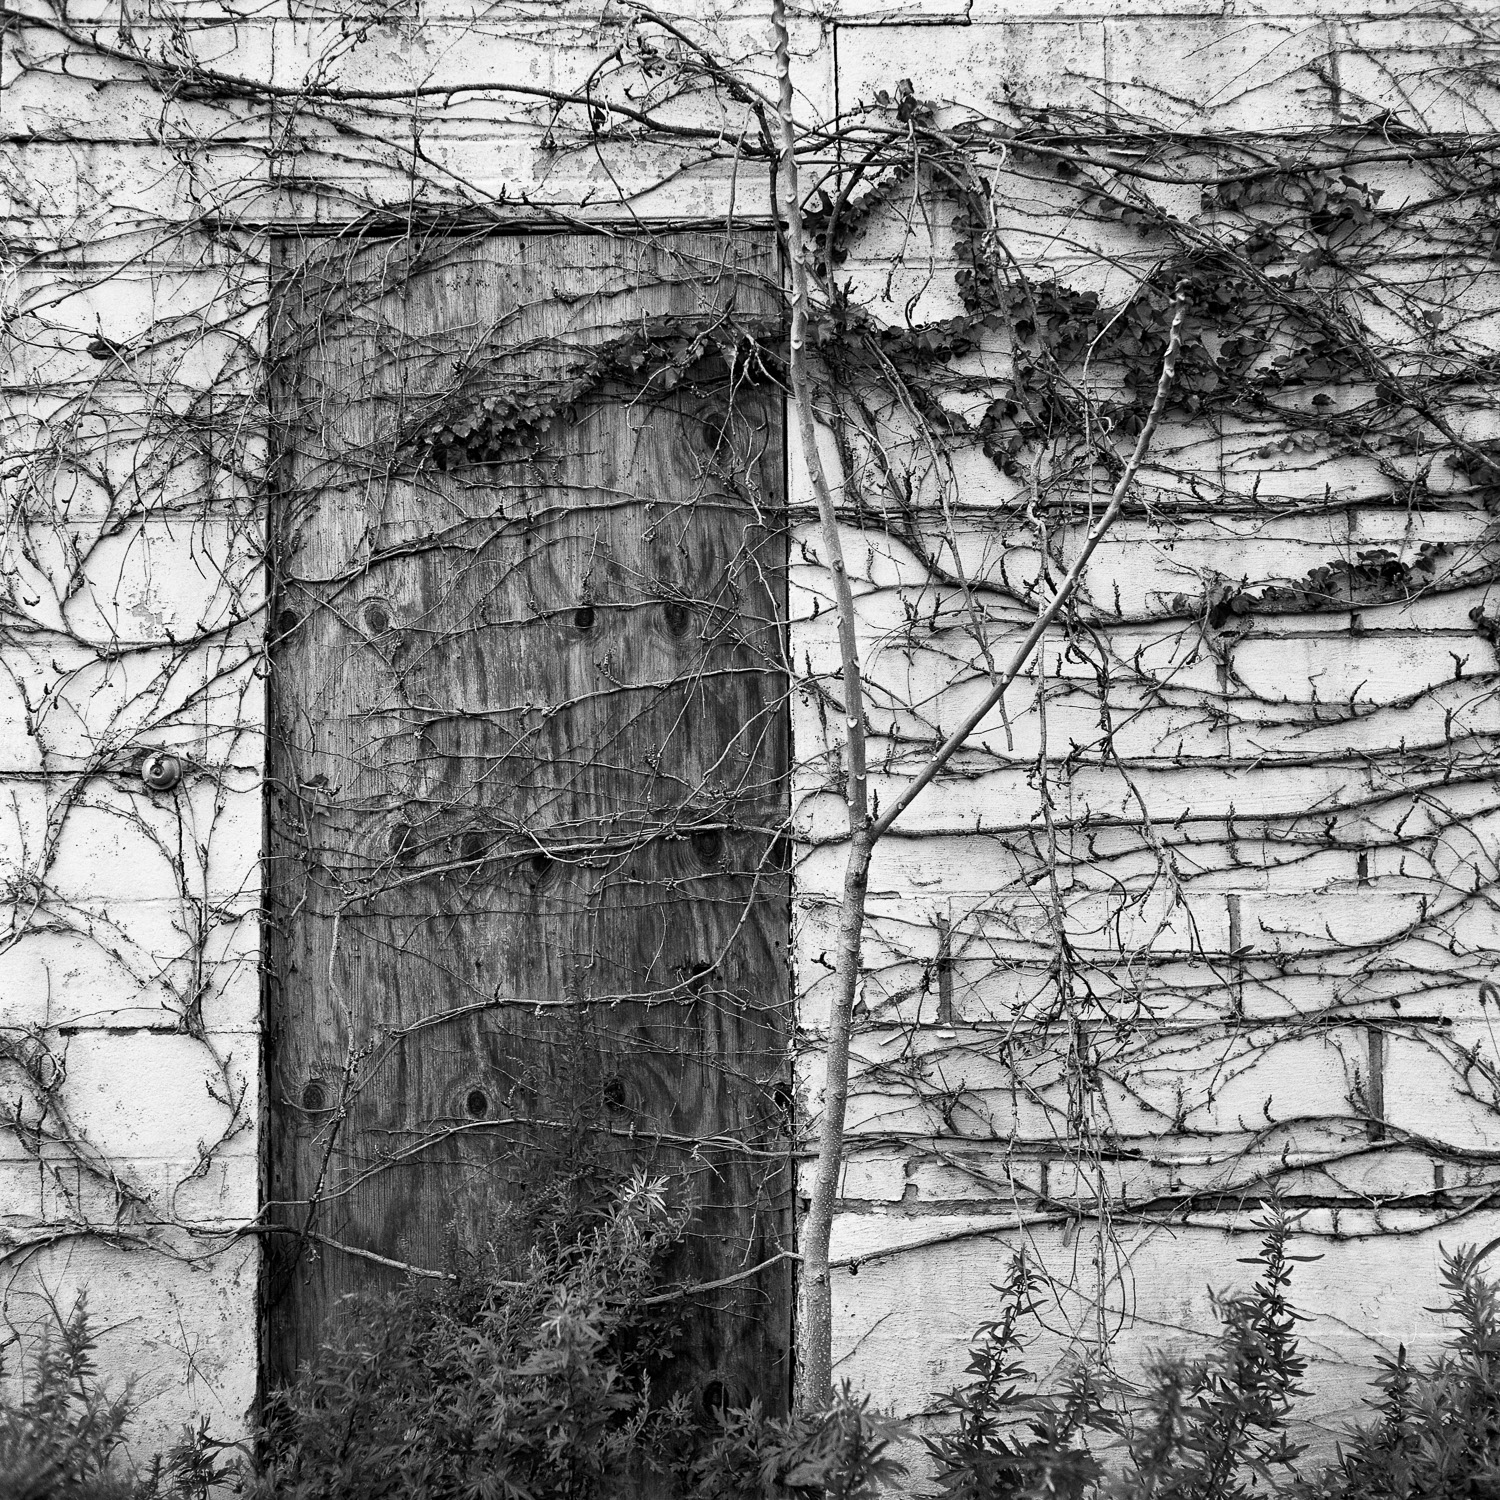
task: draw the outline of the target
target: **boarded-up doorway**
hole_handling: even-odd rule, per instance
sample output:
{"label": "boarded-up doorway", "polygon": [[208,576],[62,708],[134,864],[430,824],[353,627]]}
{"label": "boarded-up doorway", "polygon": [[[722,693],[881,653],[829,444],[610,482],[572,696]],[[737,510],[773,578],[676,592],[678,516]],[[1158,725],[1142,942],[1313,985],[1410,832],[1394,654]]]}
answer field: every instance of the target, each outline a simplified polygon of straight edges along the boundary
{"label": "boarded-up doorway", "polygon": [[684,1284],[736,1279],[687,1299],[687,1381],[783,1406],[790,1376],[789,1214],[784,474],[780,403],[754,335],[774,329],[773,248],[767,236],[680,234],[650,240],[563,234],[286,247],[276,321],[278,485],[274,506],[267,984],[267,1169],[266,1378],[276,1382],[308,1356],[327,1313],[346,1292],[400,1279],[381,1260],[440,1271],[498,1232],[506,1211],[554,1173],[613,1172],[635,1163],[683,1178],[698,1209],[671,1274]]}

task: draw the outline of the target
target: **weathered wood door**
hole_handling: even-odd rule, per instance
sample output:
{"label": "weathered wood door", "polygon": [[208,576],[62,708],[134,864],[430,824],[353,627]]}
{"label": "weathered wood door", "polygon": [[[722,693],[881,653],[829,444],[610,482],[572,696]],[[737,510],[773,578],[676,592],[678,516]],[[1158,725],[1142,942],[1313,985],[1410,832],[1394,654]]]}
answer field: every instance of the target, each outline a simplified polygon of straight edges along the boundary
{"label": "weathered wood door", "polygon": [[346,1292],[399,1279],[381,1260],[437,1271],[504,1230],[504,1212],[553,1174],[642,1164],[686,1179],[697,1213],[672,1275],[690,1285],[767,1269],[686,1300],[689,1375],[717,1398],[785,1400],[790,1318],[788,1158],[785,577],[782,418],[752,331],[768,320],[772,246],[763,238],[681,234],[646,243],[599,234],[408,240],[288,255],[277,321],[280,489],[274,506],[267,983],[268,1221],[276,1226],[266,1277],[267,1377],[281,1379],[311,1352],[321,1322]]}

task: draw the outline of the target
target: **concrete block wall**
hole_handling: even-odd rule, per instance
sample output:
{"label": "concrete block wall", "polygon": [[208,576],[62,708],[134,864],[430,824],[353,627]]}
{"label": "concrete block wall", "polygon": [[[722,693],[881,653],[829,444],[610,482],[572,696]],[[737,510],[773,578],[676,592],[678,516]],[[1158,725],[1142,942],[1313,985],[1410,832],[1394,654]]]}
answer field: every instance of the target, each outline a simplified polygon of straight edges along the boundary
{"label": "concrete block wall", "polygon": [[[1122,520],[1089,566],[1092,638],[1084,648],[1055,635],[1010,699],[1010,730],[991,714],[953,775],[923,794],[874,865],[869,958],[850,1107],[852,1144],[836,1241],[840,1374],[903,1412],[961,1378],[968,1334],[999,1305],[993,1286],[1016,1251],[1035,1257],[1057,1290],[1039,1357],[1108,1340],[1126,1373],[1214,1325],[1206,1289],[1231,1285],[1253,1243],[1245,1203],[1274,1179],[1322,1260],[1298,1273],[1313,1363],[1310,1412],[1325,1435],[1357,1415],[1376,1344],[1430,1349],[1436,1329],[1409,1289],[1435,1285],[1441,1245],[1492,1238],[1494,1098],[1455,1083],[1467,1057],[1495,1055],[1477,988],[1493,960],[1492,860],[1479,831],[1492,818],[1493,645],[1475,634],[1473,612],[1493,608],[1491,582],[1368,610],[1270,616],[1228,642],[1162,617],[1174,595],[1199,596],[1216,575],[1251,590],[1378,547],[1409,560],[1425,540],[1472,564],[1493,534],[1485,508],[1434,470],[1424,499],[1407,505],[1392,466],[1295,448],[1269,415],[1264,429],[1220,432],[1169,419],[1141,478],[1156,515]],[[1463,23],[1329,7],[1225,16],[1070,6],[1061,14],[841,12],[835,33],[841,108],[891,85],[891,59],[955,119],[1021,102],[1136,116],[1180,130],[1304,131],[1392,111],[1439,129],[1477,129],[1493,97],[1465,97],[1456,68]],[[932,613],[935,592],[908,554],[850,529],[868,670],[882,801],[986,688],[984,667],[950,594],[951,631],[914,654],[902,621]],[[1116,298],[1162,251],[1063,208],[1063,192],[1016,173],[1000,215],[1007,246],[1027,271]],[[953,246],[937,214],[874,234],[853,274],[897,321],[954,315]],[[1035,580],[1041,559],[1033,533],[1013,524],[1017,489],[978,466],[949,487],[967,576]],[[799,865],[801,993],[822,998],[841,865],[832,847]],[[1044,701],[1058,834],[1049,859],[1035,768]],[[834,838],[840,812],[827,782],[801,805],[810,835]],[[1465,303],[1480,348],[1499,286],[1479,267]],[[1421,173],[1376,166],[1373,181],[1398,204],[1422,196]],[[818,670],[835,661],[826,589],[818,624],[803,627]],[[1065,934],[1077,988],[1061,1007],[1052,963]],[[1032,616],[1021,608],[991,639],[1002,662]],[[1164,186],[1157,201],[1183,218],[1199,212],[1191,193]],[[1403,333],[1372,308],[1366,323],[1399,352]],[[1101,748],[1101,703],[1115,712],[1111,754]],[[817,592],[818,543],[809,537],[806,589]],[[1082,539],[1081,526],[1057,544],[1058,571]],[[796,722],[807,741],[823,732],[811,708]],[[816,1048],[806,1058],[809,1096],[819,1088]],[[1102,1146],[1079,1150],[1081,1119]],[[1478,402],[1464,420],[1489,435]]]}
{"label": "concrete block wall", "polygon": [[[956,1376],[1010,1254],[1025,1246],[1059,1288],[1048,1348],[1117,1335],[1123,1363],[1212,1326],[1207,1296],[1250,1245],[1242,1202],[1274,1166],[1325,1258],[1301,1273],[1321,1412],[1330,1423],[1356,1406],[1375,1341],[1429,1345],[1438,1243],[1493,1237],[1497,1101],[1462,1066],[1495,1046],[1476,988],[1495,950],[1494,651],[1469,614],[1494,609],[1492,584],[1363,611],[1267,617],[1247,636],[1215,641],[1152,623],[1154,606],[1217,575],[1254,589],[1372,546],[1409,556],[1426,540],[1474,563],[1489,541],[1489,519],[1458,482],[1406,508],[1371,464],[1283,447],[1277,426],[1216,436],[1172,420],[1142,478],[1159,512],[1122,521],[1087,576],[1117,726],[1113,757],[1098,754],[1098,668],[1053,638],[997,716],[877,853],[837,1254],[838,1374],[904,1413]],[[232,1426],[254,1394],[257,1186],[266,316],[276,236],[337,231],[375,205],[395,214],[463,210],[505,223],[540,213],[650,225],[767,217],[767,174],[692,140],[647,147],[486,85],[574,89],[625,39],[619,14],[593,5],[355,5],[21,0],[0,41],[0,206],[6,516],[0,650],[0,876],[11,914],[0,944],[0,1240],[10,1321],[87,1287],[111,1370],[135,1373],[155,1432],[198,1410]],[[1493,98],[1490,45],[1463,20],[1380,3],[1207,8],[1200,1],[832,0],[794,15],[799,119],[825,120],[905,78],[948,110],[1076,106],[1186,129],[1273,131],[1418,111],[1433,129],[1478,129]],[[909,647],[902,623],[935,603],[923,569],[887,535],[847,529],[878,738],[874,784],[886,800],[985,684],[964,620]],[[841,868],[830,734],[811,694],[796,701],[796,952],[803,1105],[816,1111],[833,908]],[[1150,262],[1138,240],[1068,214],[1051,185],[1015,181],[1000,223],[1018,263],[1117,296]],[[846,271],[898,321],[955,313],[949,226],[892,217],[873,226]],[[971,577],[1038,578],[1043,554],[993,467],[959,460],[951,546]],[[836,667],[820,541],[809,524],[794,543],[792,655],[818,678]],[[765,92],[773,91],[763,6],[686,6],[678,19]],[[745,117],[706,84],[663,109],[734,141]],[[1051,1015],[1059,923],[1094,993],[1083,1012]],[[1091,1057],[1090,1129],[1113,1148],[1080,1152],[1068,1058]],[[1499,300],[1489,272],[1460,286],[1475,340],[1491,339]],[[138,775],[143,754],[161,748],[181,758],[182,783],[153,793]],[[1038,821],[1042,706],[1057,832]],[[1366,1119],[1376,1058],[1389,1133],[1372,1140]],[[297,92],[311,79],[350,96],[314,110]],[[997,655],[1025,624],[1020,608],[993,619]],[[662,81],[639,66],[632,100],[660,100]],[[1388,193],[1418,192],[1419,180],[1385,165]],[[1177,861],[1169,889],[1144,824]],[[1187,473],[1217,502],[1183,509]],[[1195,194],[1162,188],[1175,212],[1196,212]],[[1082,534],[1064,523],[1053,556],[1066,559]],[[204,87],[180,89],[189,56]]]}

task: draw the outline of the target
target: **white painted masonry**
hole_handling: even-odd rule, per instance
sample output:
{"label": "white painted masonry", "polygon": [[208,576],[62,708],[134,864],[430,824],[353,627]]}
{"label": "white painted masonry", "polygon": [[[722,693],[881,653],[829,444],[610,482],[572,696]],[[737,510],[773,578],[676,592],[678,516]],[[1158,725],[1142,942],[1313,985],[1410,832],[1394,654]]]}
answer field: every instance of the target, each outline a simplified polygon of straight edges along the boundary
{"label": "white painted masonry", "polygon": [[[390,91],[487,79],[569,89],[617,45],[622,12],[585,3],[306,5],[297,0],[85,0],[61,13],[44,0],[7,0],[0,78],[0,307],[10,345],[0,466],[11,502],[0,541],[0,887],[14,910],[0,957],[0,1171],[4,1314],[16,1328],[86,1288],[110,1372],[135,1377],[154,1433],[198,1412],[232,1431],[256,1394],[256,1237],[258,1129],[264,475],[261,367],[271,232],[352,212],[336,190],[401,204],[411,111],[395,98],[374,132],[347,139],[290,106],[238,97],[235,77],[293,89],[308,75]],[[1059,1155],[1046,1102],[1061,1085],[1044,1049],[1004,1067],[965,1051],[973,1028],[1002,1027],[1039,937],[1037,905],[1017,887],[1016,831],[1033,821],[1036,794],[1022,762],[932,788],[875,858],[865,1029],[858,1038],[844,1209],[835,1230],[838,1373],[884,1406],[911,1413],[957,1374],[1010,1251],[1024,1240],[1066,1285],[1054,1334],[1124,1328],[1123,1359],[1213,1326],[1207,1288],[1233,1282],[1252,1243],[1231,1202],[1163,1225],[1121,1211],[1102,1240],[1092,1210],[1205,1184],[1191,1139],[1092,1167]],[[1194,872],[1186,912],[1137,912],[1156,953],[1182,960],[1181,1017],[1191,1019],[1194,955],[1384,941],[1426,916],[1435,874],[1475,857],[1431,810],[1464,804],[1474,842],[1492,848],[1500,803],[1487,763],[1460,790],[1389,780],[1389,761],[1299,769],[1298,756],[1332,741],[1381,753],[1419,743],[1447,713],[1478,735],[1500,731],[1495,654],[1468,618],[1494,591],[1485,586],[1365,618],[1279,616],[1233,651],[1245,689],[1303,704],[1354,693],[1370,712],[1354,726],[1294,724],[1258,735],[1147,706],[1126,732],[1156,820],[1308,810],[1366,776],[1371,824],[1432,822],[1432,848],[1358,853],[1353,836],[1309,859]],[[794,21],[799,114],[823,119],[903,77],[928,97],[1132,108],[1176,126],[1264,130],[1335,121],[1357,101],[1419,102],[1433,129],[1474,124],[1441,80],[1465,40],[1454,19],[1383,3],[1207,7],[1198,0],[827,0]],[[1382,1033],[1385,1118],[1413,1134],[1408,1144],[1306,1184],[1321,1260],[1298,1270],[1322,1415],[1350,1415],[1377,1343],[1429,1347],[1439,1245],[1500,1236],[1492,1165],[1444,1166],[1423,1144],[1500,1146],[1500,1116],[1461,1097],[1426,1034]],[[460,195],[600,214],[623,186],[648,224],[767,213],[764,174],[695,169],[691,148],[554,153],[534,109],[463,92],[423,99],[422,146]],[[1348,1005],[1343,1026],[1298,1025],[1342,980],[1245,983],[1245,1029],[1194,1038],[1168,1071],[1146,1055],[1112,1106],[1145,1135],[1173,1089],[1188,1125],[1326,1116],[1369,1069],[1369,1020],[1394,1014],[1377,980]],[[1092,594],[1139,604],[1213,570],[1232,579],[1298,579],[1331,554],[1439,539],[1476,543],[1489,519],[1458,504],[1414,522],[1387,507],[1329,509],[1289,520],[1121,524],[1090,573]],[[838,848],[824,846],[797,865],[795,950],[805,1099],[814,1107]],[[868,657],[920,701],[945,684],[948,664],[882,646],[902,617],[903,562],[847,536]],[[1376,476],[1243,434],[1200,462],[1266,494],[1362,494]],[[1500,945],[1492,903],[1461,913],[1464,978],[1424,996],[1448,1047],[1491,1045],[1471,978]],[[945,317],[951,279],[891,265],[876,234],[850,270],[914,317]],[[681,12],[770,89],[765,11],[748,3]],[[837,828],[814,704],[795,704],[800,826],[815,835]],[[820,668],[834,651],[812,531],[794,573],[793,658]],[[215,418],[191,449],[154,446],[150,411],[213,387]],[[1084,257],[1038,202],[1016,206],[1016,255],[1076,267]],[[1006,1132],[938,1143],[937,1118],[912,1077],[1011,1123]],[[130,51],[169,62],[182,49],[224,78],[216,95],[167,97]],[[1065,905],[1085,947],[1116,886],[1074,863]],[[1085,763],[1066,782],[1071,811],[1125,809],[1128,789]],[[152,795],[135,772],[142,747],[170,747],[188,768],[180,788]],[[1386,77],[1371,57],[1394,43],[1430,49],[1430,72]],[[1017,758],[1035,753],[1034,686],[1012,698]],[[1462,1225],[1432,1228],[1434,1180],[1473,1208]],[[1142,625],[1116,631],[1117,652],[1183,649]],[[972,474],[964,500],[977,507],[1008,498],[994,474]],[[1320,1141],[1290,1131],[1274,1150],[1324,1161]],[[1216,689],[1216,663],[1205,653],[1176,680]],[[1035,1212],[1037,1197],[1080,1206],[1076,1220]],[[948,229],[932,229],[933,264],[952,264]],[[1162,433],[1179,464],[1196,438],[1186,429]],[[946,1012],[930,979],[943,959],[951,972]],[[976,525],[970,571],[994,564]],[[70,461],[43,475],[37,439]],[[1049,733],[1066,748],[1069,707],[1058,706]],[[1340,1239],[1380,1220],[1389,1236]],[[978,740],[1003,749],[998,718]]]}

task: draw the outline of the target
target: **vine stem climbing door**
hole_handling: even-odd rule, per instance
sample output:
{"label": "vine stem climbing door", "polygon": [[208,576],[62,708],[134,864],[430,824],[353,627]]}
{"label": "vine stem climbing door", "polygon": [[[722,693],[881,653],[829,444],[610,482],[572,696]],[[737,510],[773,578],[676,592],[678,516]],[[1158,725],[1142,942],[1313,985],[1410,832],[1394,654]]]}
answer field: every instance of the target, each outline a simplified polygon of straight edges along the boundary
{"label": "vine stem climbing door", "polygon": [[276,328],[278,483],[273,522],[267,1009],[266,1372],[276,1381],[307,1357],[341,1296],[523,1239],[528,1213],[549,1183],[580,1192],[637,1168],[669,1177],[693,1208],[689,1233],[669,1272],[683,1287],[684,1355],[675,1378],[711,1399],[785,1401],[790,1337],[788,1080],[786,543],[781,405],[764,350],[775,331],[774,247],[764,235],[418,237],[283,251]]}

